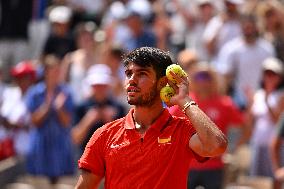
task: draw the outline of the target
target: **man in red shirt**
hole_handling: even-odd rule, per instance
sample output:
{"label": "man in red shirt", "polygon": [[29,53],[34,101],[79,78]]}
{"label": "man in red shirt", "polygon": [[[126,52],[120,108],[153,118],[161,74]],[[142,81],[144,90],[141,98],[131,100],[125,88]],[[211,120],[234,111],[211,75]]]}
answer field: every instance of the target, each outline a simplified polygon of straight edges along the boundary
{"label": "man in red shirt", "polygon": [[[214,69],[210,67],[207,63],[198,63],[193,69],[191,81],[192,81],[190,96],[199,106],[210,118],[219,128],[226,135],[230,126],[244,126],[245,121],[242,114],[233,101],[229,96],[225,96],[221,95],[218,89],[217,75],[215,74]],[[222,188],[223,180],[223,173],[224,165],[220,156],[209,159],[206,163],[201,163],[195,160],[193,160],[190,167],[188,187],[190,189],[194,189],[198,186],[202,186],[207,189],[218,189]],[[248,134],[246,127],[241,127],[242,136],[237,143],[237,147],[248,140]],[[183,113],[178,106],[172,106],[169,111],[173,115],[182,117],[186,117]]]}
{"label": "man in red shirt", "polygon": [[79,166],[82,170],[76,189],[90,189],[97,188],[102,178],[105,177],[105,189],[113,188],[117,189],[124,188],[152,188],[159,189],[186,188],[187,178],[187,173],[189,169],[191,160],[196,159],[200,161],[206,160],[206,157],[213,157],[221,155],[226,149],[227,145],[227,139],[214,123],[206,116],[191,99],[188,95],[188,79],[179,77],[172,72],[173,77],[179,81],[178,85],[169,82],[176,92],[175,96],[171,98],[171,104],[180,106],[184,111],[188,118],[180,118],[171,116],[167,109],[165,109],[159,95],[161,89],[167,81],[165,74],[166,69],[172,62],[169,54],[156,48],[146,47],[142,47],[131,52],[125,57],[124,62],[126,78],[125,83],[128,103],[135,107],[129,111],[127,116],[107,124],[100,128],[95,132],[87,145],[83,154],[79,161]]}

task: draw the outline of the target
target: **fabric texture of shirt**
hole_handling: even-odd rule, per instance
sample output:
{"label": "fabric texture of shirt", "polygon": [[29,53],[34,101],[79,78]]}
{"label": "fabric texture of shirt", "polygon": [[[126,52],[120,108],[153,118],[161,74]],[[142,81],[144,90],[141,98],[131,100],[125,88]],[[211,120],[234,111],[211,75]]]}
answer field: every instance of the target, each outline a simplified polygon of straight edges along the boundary
{"label": "fabric texture of shirt", "polygon": [[85,169],[91,171],[94,175],[105,176],[105,189],[114,188],[118,189],[123,188],[161,188],[165,189],[169,188],[186,188],[187,182],[187,176],[191,161],[195,158],[201,161],[206,160],[193,152],[189,147],[189,140],[195,131],[188,119],[171,116],[166,108],[162,113],[150,127],[146,132],[143,138],[135,128],[134,124],[133,115],[134,109],[131,109],[127,116],[105,125],[97,130],[92,137],[87,146],[83,155],[79,161],[79,168]]}
{"label": "fabric texture of shirt", "polygon": [[[230,126],[239,126],[244,123],[243,117],[240,111],[229,96],[214,96],[211,98],[204,100],[198,99],[194,94],[190,94],[191,97],[205,113],[218,127],[226,135]],[[206,162],[202,164],[196,161],[193,161],[190,168],[192,170],[203,170],[222,169],[224,166],[220,156],[215,158],[211,158]],[[177,116],[185,117],[185,116],[177,105],[170,108],[170,114]]]}

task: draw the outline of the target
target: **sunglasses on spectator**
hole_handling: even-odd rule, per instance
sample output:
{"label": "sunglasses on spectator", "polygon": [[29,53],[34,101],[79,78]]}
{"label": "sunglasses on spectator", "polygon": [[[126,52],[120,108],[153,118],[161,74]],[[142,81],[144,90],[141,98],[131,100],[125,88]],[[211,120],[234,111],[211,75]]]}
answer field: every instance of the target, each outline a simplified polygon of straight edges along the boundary
{"label": "sunglasses on spectator", "polygon": [[201,71],[203,72],[199,72],[195,74],[194,73],[193,79],[196,81],[211,81],[212,80],[212,76],[207,72],[205,71]]}

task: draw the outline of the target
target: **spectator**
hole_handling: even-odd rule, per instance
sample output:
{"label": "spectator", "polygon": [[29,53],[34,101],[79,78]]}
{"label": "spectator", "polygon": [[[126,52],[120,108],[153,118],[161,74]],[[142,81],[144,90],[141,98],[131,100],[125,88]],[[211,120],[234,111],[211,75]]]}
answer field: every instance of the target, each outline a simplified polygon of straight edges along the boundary
{"label": "spectator", "polygon": [[156,37],[152,31],[148,28],[146,26],[145,21],[146,17],[139,11],[135,9],[130,7],[127,11],[125,21],[128,28],[130,29],[131,35],[128,40],[125,45],[126,49],[130,51],[139,47],[147,46],[152,47],[156,47],[157,45],[157,41]]}
{"label": "spectator", "polygon": [[62,70],[62,76],[61,74],[62,79],[70,85],[74,99],[75,104],[81,103],[86,97],[87,93],[86,88],[82,83],[85,78],[86,73],[89,68],[94,64],[101,62],[100,58],[102,53],[99,48],[94,39],[94,34],[96,29],[96,25],[90,21],[86,23],[81,23],[75,28],[76,40],[78,49],[66,55],[63,61]]}
{"label": "spectator", "polygon": [[46,176],[50,180],[51,184],[57,183],[59,177],[64,175],[73,173],[74,167],[74,163],[72,155],[72,144],[70,134],[71,119],[73,111],[73,102],[69,90],[59,82],[60,68],[60,60],[52,55],[47,55],[43,63],[44,65],[44,81],[34,86],[28,91],[26,99],[27,107],[31,115],[31,121],[33,125],[31,133],[31,146],[27,156],[28,172],[35,176]]}
{"label": "spectator", "polygon": [[184,50],[179,52],[177,56],[177,61],[188,74],[191,75],[193,67],[199,62],[199,57],[198,57],[196,52],[192,50],[186,49]]}
{"label": "spectator", "polygon": [[72,14],[72,13],[71,9],[65,6],[59,6],[52,8],[49,14],[49,20],[52,24],[51,28],[52,30],[48,37],[43,50],[43,56],[47,55],[48,54],[53,54],[57,56],[62,59],[66,54],[67,53],[75,50],[75,43],[71,34],[70,31],[69,25]]}
{"label": "spectator", "polygon": [[263,33],[265,38],[272,43],[275,49],[277,58],[279,58],[283,63],[284,59],[284,24],[283,19],[282,19],[284,14],[283,9],[283,4],[277,1],[266,1],[259,3],[257,9],[259,13],[259,14],[263,21],[264,29]]}
{"label": "spectator", "polygon": [[116,99],[122,102],[126,105],[127,103],[125,96],[125,92],[123,89],[124,81],[125,77],[123,69],[122,59],[124,55],[124,48],[123,50],[120,46],[114,45],[112,45],[112,46],[108,48],[105,57],[105,62],[110,68],[112,73],[113,81],[112,85],[113,89],[114,97],[115,95]]}
{"label": "spectator", "polygon": [[208,23],[205,28],[203,39],[205,43],[208,53],[210,57],[213,62],[216,61],[217,56],[220,50],[226,42],[227,42],[236,37],[241,36],[241,23],[240,25],[238,6],[244,1],[240,0],[223,0],[225,10],[221,13],[212,18]]}
{"label": "spectator", "polygon": [[100,25],[101,23],[102,16],[104,12],[107,7],[107,4],[111,1],[107,0],[79,0],[81,1],[75,0],[67,0],[67,2],[74,11],[74,17],[75,25],[81,22],[91,21],[96,23],[96,25]]}
{"label": "spectator", "polygon": [[[203,33],[204,35],[205,28],[207,24],[211,19],[214,15],[215,11],[214,2],[210,0],[197,0],[197,14],[195,15],[190,11],[185,10],[185,8],[181,5],[180,5],[178,0],[174,0],[178,11],[183,17],[187,26],[187,30],[185,38],[185,44],[186,48],[192,49],[196,51],[201,60],[205,61],[209,61],[209,56],[207,52],[207,50],[202,39]],[[175,24],[177,23],[172,23]]]}
{"label": "spectator", "polygon": [[1,107],[1,121],[4,126],[11,131],[12,136],[14,140],[14,148],[17,155],[23,157],[27,154],[29,142],[30,117],[24,100],[27,92],[29,88],[33,85],[36,78],[36,71],[35,67],[31,61],[26,60],[19,63],[11,69],[11,74],[15,82],[15,86],[6,87],[3,94],[3,103]]}
{"label": "spectator", "polygon": [[1,21],[0,22],[0,61],[3,65],[0,66],[4,69],[3,76],[4,81],[9,81],[10,79],[9,71],[11,68],[13,66],[24,59],[28,58],[28,25],[32,15],[32,0],[22,1],[13,1],[1,0],[0,5],[1,9],[0,14]]}
{"label": "spectator", "polygon": [[75,120],[76,124],[72,131],[72,136],[74,143],[80,146],[81,152],[84,150],[87,143],[95,131],[106,123],[113,120],[125,116],[125,110],[123,106],[119,102],[115,100],[111,93],[111,84],[113,81],[110,68],[104,64],[98,64],[90,67],[87,78],[87,84],[91,85],[93,94],[90,98],[85,101],[77,108],[76,115],[77,119]]}
{"label": "spectator", "polygon": [[279,118],[280,113],[284,110],[283,102],[284,98],[283,93],[279,88],[283,78],[283,65],[278,59],[272,58],[267,58],[263,64],[263,87],[257,91],[253,97],[251,108],[251,121],[254,127],[251,140],[252,158],[250,173],[253,176],[265,176],[273,178],[274,176],[272,166],[272,162],[269,149],[273,136],[276,130],[276,123]]}
{"label": "spectator", "polygon": [[[191,75],[192,80],[191,87],[191,98],[198,103],[199,107],[204,111],[219,128],[223,133],[227,135],[230,126],[236,126],[241,128],[242,132],[242,136],[237,143],[237,147],[245,143],[248,139],[248,131],[245,125],[244,119],[240,111],[234,103],[230,97],[221,95],[218,90],[218,83],[217,76],[213,68],[208,65],[208,63],[199,63],[193,67],[193,71]],[[218,189],[222,188],[223,183],[224,179],[224,166],[221,155],[220,157],[213,158],[203,163],[193,160],[191,164],[191,168],[189,172],[189,176],[188,189],[194,189],[199,186],[210,189]],[[176,106],[175,106],[170,109],[171,114],[178,116],[185,117],[181,110]]]}
{"label": "spectator", "polygon": [[[253,93],[260,87],[260,85],[262,74],[262,63],[265,59],[274,55],[273,45],[267,41],[262,38],[259,34],[258,29],[256,25],[256,20],[254,16],[250,15],[244,15],[241,20],[242,32],[242,36],[236,38],[230,41],[224,45],[220,52],[218,62],[218,68],[219,72],[225,75],[225,79],[227,91],[233,96],[236,103],[243,109],[245,109],[247,102],[246,95],[248,92]],[[232,87],[232,91],[228,90]]]}
{"label": "spectator", "polygon": [[35,59],[39,59],[42,53],[45,42],[47,38],[50,33],[50,25],[46,14],[49,4],[50,6],[51,0],[37,0],[35,1],[37,2],[33,1],[32,18],[29,25],[29,34],[30,54],[30,58]]}

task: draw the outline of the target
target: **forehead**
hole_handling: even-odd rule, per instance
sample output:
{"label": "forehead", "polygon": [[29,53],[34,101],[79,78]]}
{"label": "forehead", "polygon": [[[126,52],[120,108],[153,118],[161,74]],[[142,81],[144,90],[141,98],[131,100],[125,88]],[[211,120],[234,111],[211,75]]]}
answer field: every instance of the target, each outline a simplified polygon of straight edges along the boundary
{"label": "forehead", "polygon": [[143,71],[154,72],[154,70],[152,66],[143,67],[139,65],[132,62],[131,62],[126,66],[125,67],[125,71]]}

